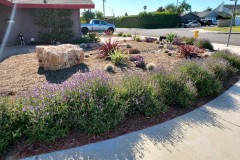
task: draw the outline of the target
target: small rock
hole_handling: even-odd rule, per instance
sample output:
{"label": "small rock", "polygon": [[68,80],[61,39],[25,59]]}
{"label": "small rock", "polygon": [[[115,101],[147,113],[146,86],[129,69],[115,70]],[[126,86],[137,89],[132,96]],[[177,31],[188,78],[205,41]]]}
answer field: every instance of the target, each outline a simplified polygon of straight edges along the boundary
{"label": "small rock", "polygon": [[156,44],[159,44],[161,42],[157,41],[156,40]]}
{"label": "small rock", "polygon": [[165,50],[164,53],[169,53],[169,50]]}
{"label": "small rock", "polygon": [[126,47],[127,48],[132,48],[131,45],[127,44]]}
{"label": "small rock", "polygon": [[130,48],[128,52],[130,54],[136,54],[141,52],[138,50],[138,49]]}
{"label": "small rock", "polygon": [[126,38],[125,40],[124,38],[123,42],[127,42]]}
{"label": "small rock", "polygon": [[85,54],[85,56],[84,54],[85,58],[89,58],[90,56],[90,54]]}
{"label": "small rock", "polygon": [[172,53],[168,53],[168,56],[172,56]]}
{"label": "small rock", "polygon": [[159,46],[157,47],[161,49],[165,47],[163,45],[159,45],[161,46]]}
{"label": "small rock", "polygon": [[84,43],[81,43],[79,46],[79,47],[84,49],[85,48],[88,46]]}

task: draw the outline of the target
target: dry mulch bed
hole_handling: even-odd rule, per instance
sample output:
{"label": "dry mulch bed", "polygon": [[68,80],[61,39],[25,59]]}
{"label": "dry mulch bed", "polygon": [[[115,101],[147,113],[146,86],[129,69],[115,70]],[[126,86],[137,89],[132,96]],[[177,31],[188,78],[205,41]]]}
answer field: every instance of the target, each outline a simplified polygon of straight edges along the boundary
{"label": "dry mulch bed", "polygon": [[[103,69],[105,65],[110,62],[95,58],[96,54],[96,51],[85,51],[91,56],[85,60],[85,64],[77,65],[68,69],[53,72],[51,71],[44,71],[38,68],[38,63],[35,52],[23,55],[13,56],[0,63],[0,96],[7,95],[18,95],[23,92],[27,92],[37,85],[41,85],[46,82],[55,83],[60,83],[71,78],[72,75],[78,71],[87,72],[97,69]],[[171,107],[166,113],[162,113],[155,117],[147,117],[140,115],[132,117],[126,117],[125,121],[120,124],[116,130],[106,132],[99,135],[87,135],[81,132],[72,131],[64,137],[52,142],[36,142],[29,145],[24,137],[11,147],[8,153],[8,157],[14,158],[21,158],[54,151],[72,148],[112,138],[135,131],[143,129],[169,120],[189,112],[193,110],[215,98],[214,95],[210,97],[202,98],[197,101],[193,107],[184,109]],[[169,56],[163,53],[164,48],[161,50],[157,48],[158,45],[154,43],[149,43],[128,41],[127,44],[130,44],[134,48],[140,49],[142,55],[148,63],[152,62],[158,65],[168,66],[170,67],[181,60],[176,56]],[[129,72],[143,71],[143,70],[135,67],[133,63],[125,67],[118,67],[115,74],[110,74],[114,79],[114,77],[123,75]],[[236,83],[240,79],[240,75],[237,75],[230,80],[224,85],[223,92]]]}
{"label": "dry mulch bed", "polygon": [[[103,70],[105,65],[111,62],[105,60],[96,58],[98,51],[94,50],[88,50],[84,52],[91,57],[85,58],[85,64],[76,65],[70,68],[65,69],[56,71],[44,71],[38,67],[38,61],[35,53],[31,53],[20,55],[13,56],[7,59],[0,63],[0,96],[7,96],[18,95],[23,92],[28,92],[37,86],[48,82],[51,83],[60,83],[69,79],[74,74],[79,71],[82,72],[87,72],[95,70]],[[162,53],[163,49],[162,50],[158,49],[158,45],[155,43],[137,42],[131,41],[130,41],[124,43],[129,44],[134,48],[139,49],[142,55],[147,63],[153,62],[158,66],[162,65],[165,66],[170,66],[180,59],[176,57],[171,57],[166,54]],[[136,68],[134,63],[129,63],[129,65],[117,67],[116,68],[115,74],[109,74],[114,77],[123,75],[129,72],[142,71],[142,69]]]}

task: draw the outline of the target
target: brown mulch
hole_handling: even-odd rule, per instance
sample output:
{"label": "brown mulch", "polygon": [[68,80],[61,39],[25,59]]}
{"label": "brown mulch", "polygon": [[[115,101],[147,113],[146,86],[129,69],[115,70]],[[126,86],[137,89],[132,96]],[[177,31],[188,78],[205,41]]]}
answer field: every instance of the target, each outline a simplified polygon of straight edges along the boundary
{"label": "brown mulch", "polygon": [[[37,86],[40,86],[47,82],[52,83],[60,83],[65,81],[72,77],[72,75],[79,71],[82,72],[87,72],[95,70],[103,70],[105,65],[111,62],[105,60],[96,58],[98,51],[86,51],[85,54],[87,54],[91,57],[85,59],[85,64],[76,65],[70,68],[65,69],[56,71],[44,71],[38,67],[38,61],[35,53],[31,53],[20,55],[13,56],[7,59],[0,63],[0,96],[9,96],[18,95],[23,92],[28,92]],[[153,62],[158,66],[162,65],[165,66],[171,65],[180,60],[178,58],[173,56],[171,57],[163,53],[163,49],[161,50],[158,49],[158,45],[155,43],[150,43],[129,41],[125,44],[130,44],[134,48],[139,49],[142,55],[147,63]],[[126,74],[128,72],[142,71],[142,69],[136,68],[134,63],[130,63],[126,66],[116,67],[115,74],[109,74],[113,77]]]}
{"label": "brown mulch", "polygon": [[[105,65],[110,62],[95,58],[96,54],[96,51],[85,51],[91,56],[85,60],[85,64],[77,65],[68,69],[64,69],[60,71],[44,71],[38,68],[38,63],[35,52],[23,55],[13,56],[0,63],[0,96],[7,96],[18,95],[24,92],[28,92],[37,85],[41,85],[47,82],[54,83],[60,83],[67,80],[72,77],[73,74],[80,70],[82,72],[88,72],[97,69],[103,69]],[[147,117],[139,115],[132,117],[128,117],[118,126],[116,130],[106,132],[99,135],[87,135],[81,132],[72,131],[67,135],[52,142],[35,142],[29,145],[24,137],[16,143],[10,148],[7,156],[12,156],[13,159],[21,158],[61,150],[80,146],[108,139],[114,138],[118,136],[143,129],[169,120],[189,112],[193,110],[215,98],[214,96],[199,99],[191,108],[185,108],[185,109],[170,107],[166,113],[162,113],[154,117]],[[141,51],[141,55],[145,58],[145,61],[149,63],[153,61],[156,65],[171,66],[180,60],[177,56],[169,56],[163,53],[163,49],[161,50],[157,48],[158,45],[154,43],[149,43],[128,41],[126,43],[131,45],[133,48],[137,48]],[[118,67],[115,74],[111,74],[112,77],[127,74],[128,72],[143,71],[135,67],[134,64],[130,64],[126,67]],[[240,75],[237,75],[230,80],[224,85],[223,92],[236,83],[240,79]]]}

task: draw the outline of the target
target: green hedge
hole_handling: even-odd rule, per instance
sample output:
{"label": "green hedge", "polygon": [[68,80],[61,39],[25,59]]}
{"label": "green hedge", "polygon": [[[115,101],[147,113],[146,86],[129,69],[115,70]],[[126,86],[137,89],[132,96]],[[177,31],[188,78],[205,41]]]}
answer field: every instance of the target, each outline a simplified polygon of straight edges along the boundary
{"label": "green hedge", "polygon": [[[134,16],[126,16],[120,17],[115,19],[115,23],[116,27],[123,28],[144,28],[148,29],[165,28],[172,28],[177,27],[179,21],[179,17],[178,14],[173,13],[161,12],[163,13],[155,12],[146,13],[148,12],[143,12],[138,15]],[[112,23],[113,21],[112,19],[108,19],[107,22]]]}

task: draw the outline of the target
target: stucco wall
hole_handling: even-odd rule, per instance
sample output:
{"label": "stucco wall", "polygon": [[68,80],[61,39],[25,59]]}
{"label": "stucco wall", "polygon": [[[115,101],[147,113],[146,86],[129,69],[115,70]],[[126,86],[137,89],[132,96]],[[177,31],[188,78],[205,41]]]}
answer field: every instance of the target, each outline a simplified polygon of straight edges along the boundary
{"label": "stucco wall", "polygon": [[[40,39],[38,39],[38,31],[43,30],[45,29],[38,26],[33,22],[34,18],[32,14],[33,9],[17,9],[16,12],[15,19],[14,17],[15,22],[12,26],[11,33],[9,36],[7,44],[17,44],[19,43],[18,36],[21,32],[23,34],[27,43],[31,42],[31,38],[34,38],[35,41],[40,41]],[[4,6],[0,6],[0,25],[1,29],[0,34],[0,41],[2,40],[3,34],[4,34],[6,30],[6,26],[8,25],[7,19],[9,19],[12,8],[11,8]],[[72,10],[72,13],[71,18],[74,22],[72,29],[74,33],[74,36],[72,40],[77,39],[75,38],[80,38],[80,27],[79,22],[80,24],[79,15],[80,17],[78,8],[77,10]]]}
{"label": "stucco wall", "polygon": [[5,34],[6,28],[8,24],[7,22],[9,18],[11,13],[11,8],[9,7],[5,7],[7,6],[0,5],[0,44],[3,40],[4,34]]}
{"label": "stucco wall", "polygon": [[218,23],[218,27],[229,27],[231,23],[231,19],[226,19],[228,20],[219,20]]}

